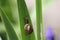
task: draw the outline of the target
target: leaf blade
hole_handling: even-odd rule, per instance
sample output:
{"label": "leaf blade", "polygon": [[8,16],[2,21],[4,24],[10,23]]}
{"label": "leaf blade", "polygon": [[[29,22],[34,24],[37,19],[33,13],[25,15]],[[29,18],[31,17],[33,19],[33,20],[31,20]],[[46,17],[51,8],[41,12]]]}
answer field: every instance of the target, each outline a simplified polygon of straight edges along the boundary
{"label": "leaf blade", "polygon": [[19,17],[20,22],[20,26],[21,32],[22,40],[35,40],[34,30],[32,33],[33,34],[27,35],[25,34],[24,25],[25,27],[25,22],[26,21],[23,19],[27,17],[29,21],[29,24],[32,25],[31,20],[29,14],[27,7],[25,3],[25,0],[17,0],[18,7],[19,15],[20,19]]}
{"label": "leaf blade", "polygon": [[9,20],[5,12],[3,12],[3,11],[0,7],[1,17],[3,22],[4,22],[6,30],[9,36],[10,40],[18,40],[18,38],[10,22],[9,21]]}

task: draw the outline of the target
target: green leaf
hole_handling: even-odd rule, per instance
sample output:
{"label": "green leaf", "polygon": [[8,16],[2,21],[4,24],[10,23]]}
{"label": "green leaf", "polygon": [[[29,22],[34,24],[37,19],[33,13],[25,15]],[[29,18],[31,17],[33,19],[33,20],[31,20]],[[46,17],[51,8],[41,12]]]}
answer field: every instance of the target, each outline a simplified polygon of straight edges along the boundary
{"label": "green leaf", "polygon": [[5,11],[0,8],[1,16],[1,18],[5,25],[6,30],[10,39],[11,40],[18,40],[18,38],[13,28],[11,23],[10,22],[10,21],[7,16],[5,12],[3,12]]}
{"label": "green leaf", "polygon": [[34,30],[31,34],[27,35],[26,35],[24,27],[25,25],[25,20],[24,20],[27,16],[29,23],[30,26],[31,24],[32,28],[33,28],[31,20],[29,14],[25,1],[26,0],[17,0],[18,8],[19,16],[20,24],[21,36],[22,40],[36,40],[35,37]]}
{"label": "green leaf", "polygon": [[12,14],[12,11],[10,3],[12,3],[8,1],[10,0],[0,0],[0,8],[2,8],[6,13],[6,14],[11,22],[15,22],[14,21]]}
{"label": "green leaf", "polygon": [[41,34],[40,36],[41,32],[40,34],[41,30],[42,20],[42,0],[36,0],[36,21],[37,33],[37,40],[41,40]]}
{"label": "green leaf", "polygon": [[1,31],[0,34],[1,39],[4,40],[8,40],[7,35],[5,31]]}

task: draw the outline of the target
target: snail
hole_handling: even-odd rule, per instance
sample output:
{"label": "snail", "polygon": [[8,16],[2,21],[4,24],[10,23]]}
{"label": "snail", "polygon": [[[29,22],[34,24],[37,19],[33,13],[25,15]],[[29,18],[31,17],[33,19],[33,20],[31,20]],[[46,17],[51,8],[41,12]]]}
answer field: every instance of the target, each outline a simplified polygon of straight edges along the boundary
{"label": "snail", "polygon": [[33,31],[33,29],[31,25],[29,25],[29,22],[27,18],[25,20],[25,26],[24,27],[26,34],[31,34]]}

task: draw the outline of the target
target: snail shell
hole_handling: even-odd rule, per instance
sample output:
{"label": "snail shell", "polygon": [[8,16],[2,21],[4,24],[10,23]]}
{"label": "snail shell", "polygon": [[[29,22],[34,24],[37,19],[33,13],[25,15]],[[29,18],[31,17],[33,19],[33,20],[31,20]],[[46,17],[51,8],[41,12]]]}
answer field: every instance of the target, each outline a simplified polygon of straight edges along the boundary
{"label": "snail shell", "polygon": [[28,24],[26,24],[24,28],[27,34],[31,34],[33,31],[32,27]]}

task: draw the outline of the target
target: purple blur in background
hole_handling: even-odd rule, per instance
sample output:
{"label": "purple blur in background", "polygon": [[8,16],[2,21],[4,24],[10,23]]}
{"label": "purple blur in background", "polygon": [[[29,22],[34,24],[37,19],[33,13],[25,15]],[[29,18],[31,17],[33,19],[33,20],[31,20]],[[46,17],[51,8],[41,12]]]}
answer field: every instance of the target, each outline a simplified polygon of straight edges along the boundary
{"label": "purple blur in background", "polygon": [[51,26],[49,26],[46,30],[44,36],[45,34],[45,40],[54,40],[55,37],[53,36],[55,36],[53,30]]}

